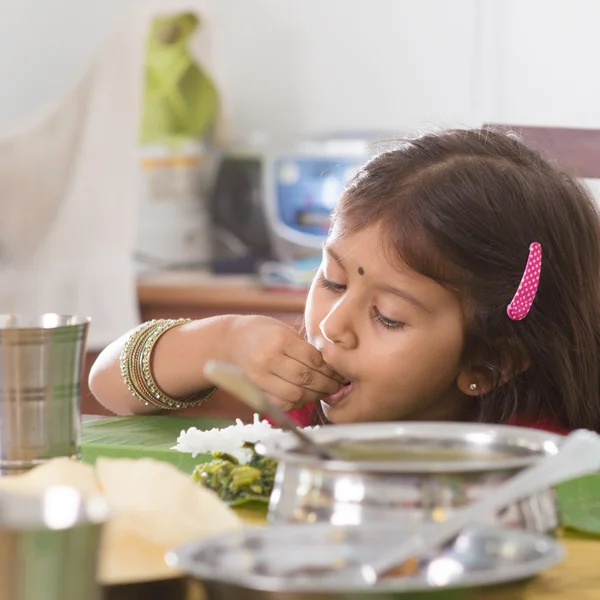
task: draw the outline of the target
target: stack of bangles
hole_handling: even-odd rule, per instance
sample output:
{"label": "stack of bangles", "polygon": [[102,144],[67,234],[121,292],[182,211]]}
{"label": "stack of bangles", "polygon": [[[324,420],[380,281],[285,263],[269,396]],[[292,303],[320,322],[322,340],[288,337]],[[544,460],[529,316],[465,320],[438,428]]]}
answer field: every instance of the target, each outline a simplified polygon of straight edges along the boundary
{"label": "stack of bangles", "polygon": [[159,387],[154,378],[151,367],[152,354],[154,347],[161,336],[170,329],[191,321],[191,319],[164,320],[160,319],[143,323],[129,337],[120,356],[120,369],[125,384],[132,394],[147,406],[151,405],[159,409],[173,410],[201,405],[216,393],[216,388],[199,392],[184,398],[175,399],[165,394]]}

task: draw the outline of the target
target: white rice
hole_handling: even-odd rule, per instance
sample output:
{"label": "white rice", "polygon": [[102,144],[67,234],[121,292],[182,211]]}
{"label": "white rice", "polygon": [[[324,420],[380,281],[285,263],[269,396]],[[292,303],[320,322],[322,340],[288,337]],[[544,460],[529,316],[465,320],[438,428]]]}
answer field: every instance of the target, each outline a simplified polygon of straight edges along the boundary
{"label": "white rice", "polygon": [[[225,428],[214,428],[207,431],[199,430],[194,427],[182,431],[177,440],[177,444],[172,449],[185,453],[190,453],[194,459],[198,454],[209,453],[217,451],[223,452],[233,455],[243,464],[247,463],[252,455],[250,450],[241,448],[245,442],[254,443],[267,440],[277,436],[286,436],[290,434],[280,429],[274,428],[266,420],[260,421],[259,415],[255,413],[253,423],[245,425],[241,420],[236,419],[236,424]],[[306,427],[305,430],[319,429],[316,427]]]}

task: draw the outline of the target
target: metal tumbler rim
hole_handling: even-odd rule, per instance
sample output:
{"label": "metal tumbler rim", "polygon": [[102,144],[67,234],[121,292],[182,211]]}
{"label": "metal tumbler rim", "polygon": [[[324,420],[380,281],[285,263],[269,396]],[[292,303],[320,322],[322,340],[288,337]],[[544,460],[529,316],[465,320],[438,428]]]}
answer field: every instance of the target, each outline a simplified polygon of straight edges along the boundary
{"label": "metal tumbler rim", "polygon": [[91,318],[82,316],[63,313],[57,313],[49,312],[36,315],[31,314],[11,313],[0,314],[0,331],[7,330],[25,330],[56,329],[66,327],[89,325]]}
{"label": "metal tumbler rim", "polygon": [[89,495],[85,495],[74,487],[67,485],[54,485],[37,494],[22,494],[6,490],[0,491],[0,530],[11,529],[34,529],[38,528],[59,530],[89,524],[102,524],[106,522],[110,514],[106,499],[98,493]]}

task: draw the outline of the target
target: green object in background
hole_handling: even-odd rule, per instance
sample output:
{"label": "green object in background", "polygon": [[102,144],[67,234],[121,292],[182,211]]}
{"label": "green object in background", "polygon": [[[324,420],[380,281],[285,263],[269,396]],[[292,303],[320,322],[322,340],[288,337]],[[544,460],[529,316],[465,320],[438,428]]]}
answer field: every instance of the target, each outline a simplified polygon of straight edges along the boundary
{"label": "green object in background", "polygon": [[145,95],[141,131],[141,142],[146,143],[170,143],[191,138],[201,138],[214,122],[218,107],[218,93],[211,79],[195,60],[188,49],[189,40],[199,24],[198,17],[190,12],[173,16],[157,18],[153,23],[148,36],[145,85]]}
{"label": "green object in background", "polygon": [[209,454],[202,454],[194,458],[189,454],[170,449],[175,445],[182,430],[186,430],[193,426],[201,430],[208,430],[217,427],[221,428],[231,425],[231,420],[162,416],[110,417],[84,422],[82,428],[82,457],[84,462],[94,464],[98,457],[123,458],[152,458],[169,462],[190,475],[199,463],[211,461],[213,457]]}

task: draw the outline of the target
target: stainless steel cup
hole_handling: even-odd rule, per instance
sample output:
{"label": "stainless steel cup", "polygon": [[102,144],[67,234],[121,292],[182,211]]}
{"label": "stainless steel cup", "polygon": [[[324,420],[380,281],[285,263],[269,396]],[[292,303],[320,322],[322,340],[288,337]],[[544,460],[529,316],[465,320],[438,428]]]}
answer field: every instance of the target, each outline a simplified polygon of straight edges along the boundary
{"label": "stainless steel cup", "polygon": [[0,315],[0,475],[12,474],[27,470],[51,458],[67,456],[78,457],[80,450],[81,418],[80,414],[82,370],[90,318],[49,313],[40,316]]}
{"label": "stainless steel cup", "polygon": [[0,600],[101,600],[101,590],[97,577],[99,551],[102,529],[108,513],[105,500],[100,497],[84,499],[74,487],[58,486],[49,489],[42,497],[25,497],[0,491]]}

